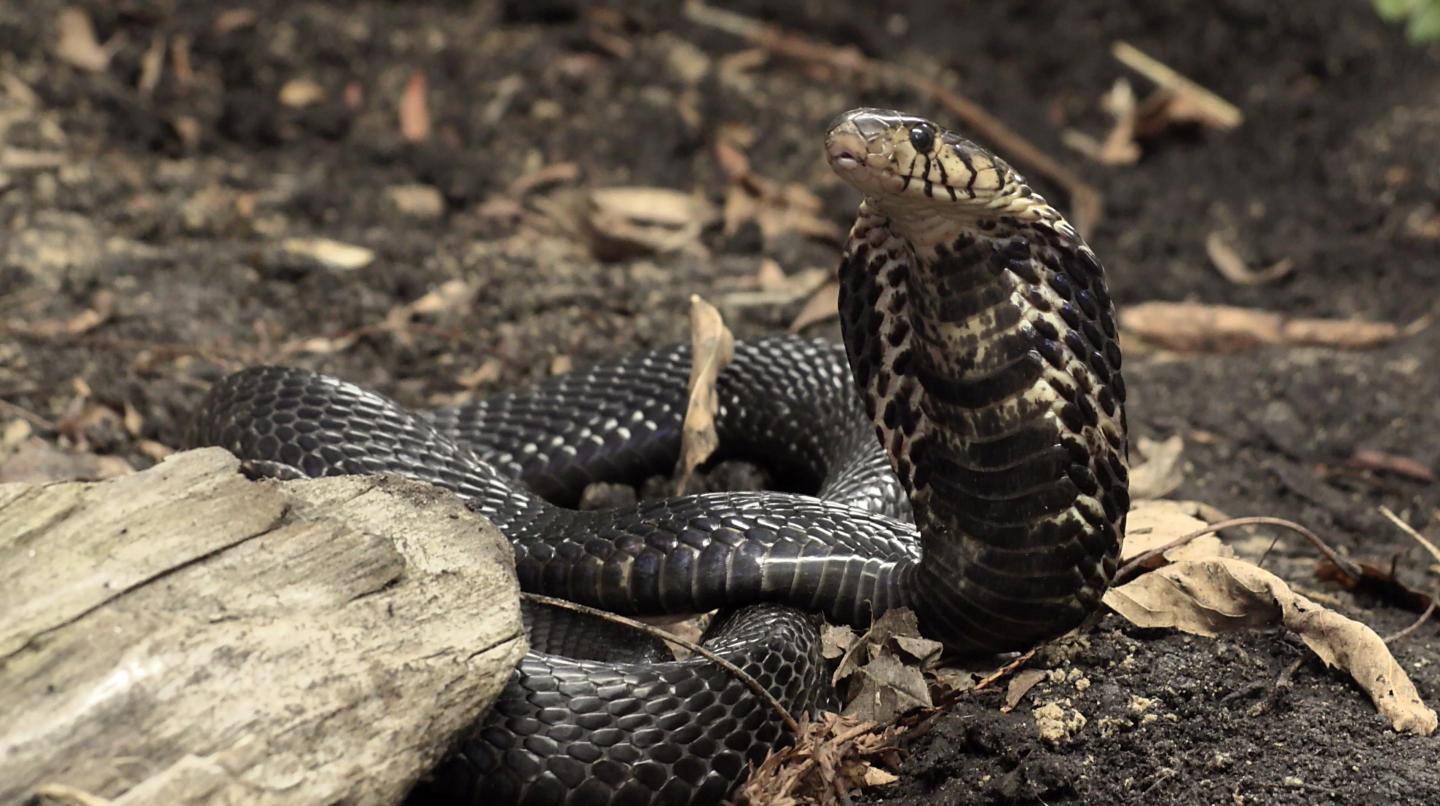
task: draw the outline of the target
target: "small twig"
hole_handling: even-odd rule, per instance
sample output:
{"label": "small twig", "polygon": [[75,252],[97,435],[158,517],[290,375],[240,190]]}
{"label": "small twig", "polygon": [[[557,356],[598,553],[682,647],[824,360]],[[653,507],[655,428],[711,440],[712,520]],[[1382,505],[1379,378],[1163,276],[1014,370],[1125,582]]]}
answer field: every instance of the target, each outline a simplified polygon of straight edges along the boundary
{"label": "small twig", "polygon": [[983,140],[1055,182],[1068,194],[1074,223],[1082,235],[1088,235],[1099,222],[1103,207],[1102,197],[1098,190],[976,103],[958,94],[939,81],[900,65],[868,58],[854,47],[842,47],[815,39],[695,0],[685,3],[684,13],[693,22],[740,37],[769,52],[801,61],[824,64],[838,70],[882,76],[904,87],[918,90],[951,113]]}
{"label": "small twig", "polygon": [[[825,740],[826,744],[839,745],[865,734],[881,732],[890,725],[866,722],[853,727]],[[809,770],[817,765],[817,757],[813,753],[808,755],[798,765],[794,776],[796,780],[802,778]]]}
{"label": "small twig", "polygon": [[1268,525],[1279,526],[1295,532],[1306,538],[1339,569],[1353,580],[1359,580],[1363,573],[1347,559],[1343,558],[1311,530],[1295,522],[1280,518],[1267,516],[1248,516],[1221,521],[1175,539],[1166,544],[1139,554],[1120,567],[1115,574],[1112,584],[1117,587],[1140,573],[1138,569],[1171,549],[1184,545],[1200,537],[1229,528],[1250,525]]}
{"label": "small twig", "polygon": [[1112,47],[1112,55],[1124,64],[1167,90],[1190,97],[1196,104],[1202,107],[1219,124],[1226,128],[1233,128],[1243,122],[1243,114],[1239,108],[1207,89],[1124,41],[1116,41]]}
{"label": "small twig", "polygon": [[1015,672],[1031,660],[1037,653],[1039,646],[1030,649],[984,678],[973,687],[970,691],[979,691],[985,689]]}
{"label": "small twig", "polygon": [[1207,255],[1214,267],[1225,279],[1234,284],[1248,286],[1262,285],[1281,279],[1293,271],[1295,264],[1291,258],[1283,258],[1267,267],[1259,270],[1251,269],[1240,255],[1225,239],[1219,232],[1211,232],[1206,238],[1204,244]]}
{"label": "small twig", "polygon": [[1383,505],[1379,507],[1379,512],[1405,533],[1427,550],[1436,561],[1440,563],[1440,548],[1400,518],[1387,507]]}
{"label": "small twig", "polygon": [[1273,708],[1278,699],[1281,689],[1292,687],[1292,677],[1308,656],[1303,656],[1296,659],[1284,669],[1269,689],[1265,698],[1250,708],[1246,713],[1251,717],[1257,717],[1266,713]]}
{"label": "small twig", "polygon": [[1437,599],[1440,599],[1440,588],[1430,594],[1430,600],[1428,605],[1421,615],[1410,625],[1396,632],[1384,637],[1383,641],[1388,644],[1403,638],[1413,633],[1426,623],[1437,609]]}
{"label": "small twig", "polygon": [[58,430],[57,424],[15,403],[0,399],[0,411],[4,411],[23,420],[40,429],[53,432]]}
{"label": "small twig", "polygon": [[700,645],[639,621],[603,610],[553,597],[523,591],[520,596],[528,601],[583,614],[626,626],[655,638],[678,645],[719,665],[748,687],[775,711],[793,734],[800,735],[800,726],[784,705],[753,677],[730,661]]}
{"label": "small twig", "polygon": [[114,806],[115,801],[99,796],[82,789],[59,783],[46,783],[35,787],[31,792],[31,796],[38,802],[66,804],[73,806]]}
{"label": "small twig", "polygon": [[14,325],[0,324],[0,333],[33,342],[73,347],[82,347],[132,353],[147,351],[164,355],[196,357],[221,366],[253,363],[253,356],[244,352],[233,352],[211,347],[202,347],[185,344],[114,338],[96,334],[76,335],[65,333],[52,333]]}

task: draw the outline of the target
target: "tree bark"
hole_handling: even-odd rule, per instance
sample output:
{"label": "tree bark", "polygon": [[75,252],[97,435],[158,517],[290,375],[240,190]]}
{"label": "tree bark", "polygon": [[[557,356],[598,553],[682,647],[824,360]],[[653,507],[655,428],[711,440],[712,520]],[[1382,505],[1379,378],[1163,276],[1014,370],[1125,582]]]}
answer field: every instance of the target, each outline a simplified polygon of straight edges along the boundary
{"label": "tree bark", "polygon": [[180,453],[149,470],[99,483],[0,484],[0,803],[38,794],[73,802],[93,797],[118,803],[279,802],[395,803],[497,695],[525,649],[511,549],[499,532],[450,494],[400,479],[347,477],[277,483],[244,479],[235,458],[219,448]]}

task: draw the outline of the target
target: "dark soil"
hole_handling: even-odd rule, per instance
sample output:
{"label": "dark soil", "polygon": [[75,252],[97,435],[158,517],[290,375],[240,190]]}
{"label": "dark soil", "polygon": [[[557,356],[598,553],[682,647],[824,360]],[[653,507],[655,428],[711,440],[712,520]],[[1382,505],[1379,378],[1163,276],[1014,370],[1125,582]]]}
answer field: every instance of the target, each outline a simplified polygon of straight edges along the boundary
{"label": "dark soil", "polygon": [[[832,114],[860,104],[901,108],[954,122],[916,90],[773,57],[743,65],[745,42],[689,21],[669,2],[634,3],[599,12],[574,2],[283,3],[80,2],[103,41],[121,36],[106,70],[87,73],[54,55],[64,0],[0,1],[0,420],[10,455],[30,431],[45,445],[147,465],[182,440],[185,419],[211,381],[244,364],[283,361],[329,371],[419,406],[491,393],[597,357],[684,338],[689,294],[716,301],[740,337],[784,330],[803,302],[741,303],[765,257],[792,273],[836,264],[838,243],[797,233],[708,228],[690,249],[599,260],[584,239],[542,224],[538,209],[576,189],[635,184],[693,191],[718,204],[728,182],[713,149],[718,131],[742,123],[757,135],[747,154],[757,175],[812,189],[835,228],[847,227],[857,200],[822,164],[817,137]],[[1089,240],[1107,264],[1117,304],[1187,300],[1404,324],[1435,312],[1440,263],[1440,52],[1410,45],[1362,0],[976,4],[914,3],[730,4],[731,9],[940,78],[1073,167],[1105,193],[1104,218]],[[999,712],[999,693],[965,701],[914,746],[898,783],[869,795],[894,802],[1440,803],[1440,739],[1395,734],[1355,685],[1280,632],[1210,640],[1131,628],[1112,615],[1011,714]],[[1389,568],[1422,591],[1437,584],[1432,561],[1376,511],[1382,504],[1434,535],[1440,486],[1402,474],[1345,469],[1356,450],[1383,451],[1440,469],[1440,327],[1364,352],[1274,347],[1218,356],[1129,351],[1130,420],[1135,437],[1185,437],[1186,478],[1174,497],[1200,500],[1232,514],[1273,514],[1306,523],[1342,551]],[[1102,167],[1061,145],[1066,128],[1105,133],[1098,97],[1124,76],[1143,94],[1150,87],[1109,56],[1112,41],[1123,38],[1243,108],[1246,122],[1230,133],[1187,127],[1146,143],[1138,165]],[[1317,580],[1314,550],[1286,535],[1265,563],[1295,585],[1387,635],[1418,614]],[[1276,284],[1244,288],[1222,279],[1205,256],[1205,236],[1220,231],[1254,267],[1291,258],[1296,271]],[[1430,704],[1440,703],[1440,619],[1394,642],[1393,650]],[[374,250],[373,263],[345,270],[285,251],[282,240],[319,235]],[[397,111],[408,80],[425,78],[432,130],[421,143],[402,138]],[[1065,701],[1086,723],[1057,744],[1040,740],[1031,707]],[[387,314],[454,279],[470,283],[475,297],[387,320]],[[520,198],[514,180],[566,161],[579,172]],[[281,103],[281,88],[299,79],[319,88],[305,106]],[[417,183],[439,208],[398,206],[395,198]],[[1292,661],[1304,658],[1288,687],[1274,687]],[[145,54],[164,45],[156,73]],[[1062,192],[1036,180],[1064,208]]]}

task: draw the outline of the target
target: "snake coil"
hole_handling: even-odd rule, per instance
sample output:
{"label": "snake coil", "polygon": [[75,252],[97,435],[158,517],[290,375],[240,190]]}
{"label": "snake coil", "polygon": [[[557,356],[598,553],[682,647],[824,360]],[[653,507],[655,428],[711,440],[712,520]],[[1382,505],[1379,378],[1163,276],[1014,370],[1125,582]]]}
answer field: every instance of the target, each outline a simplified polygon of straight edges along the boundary
{"label": "snake coil", "polygon": [[[843,347],[792,337],[743,342],[719,380],[721,449],[772,466],[786,492],[710,493],[588,513],[570,508],[590,480],[634,480],[670,467],[678,445],[689,354],[684,348],[650,351],[551,380],[533,391],[420,413],[352,385],[304,370],[268,367],[242,371],[217,384],[201,408],[192,442],[227,447],[262,472],[282,477],[395,472],[458,492],[512,540],[522,588],[628,614],[738,609],[715,621],[706,644],[755,676],[794,712],[811,712],[829,702],[813,611],[859,627],[894,606],[914,609],[923,632],[958,653],[987,653],[1024,648],[1074,627],[1095,610],[1115,567],[1128,503],[1123,383],[1113,309],[1099,261],[1070,225],[1007,164],[972,142],[923,119],[883,110],[857,108],[832,122],[824,146],[831,168],[865,194],[839,269]],[[454,802],[605,803],[715,803],[785,735],[781,722],[743,685],[704,661],[617,656],[618,636],[602,625],[573,623],[536,609],[526,614],[532,647],[497,703],[414,799]]]}

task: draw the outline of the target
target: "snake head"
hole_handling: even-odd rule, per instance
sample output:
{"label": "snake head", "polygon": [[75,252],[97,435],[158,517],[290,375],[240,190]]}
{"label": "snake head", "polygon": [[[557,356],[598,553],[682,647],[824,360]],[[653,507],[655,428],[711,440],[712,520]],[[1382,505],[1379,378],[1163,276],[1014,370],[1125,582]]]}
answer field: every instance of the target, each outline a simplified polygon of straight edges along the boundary
{"label": "snake head", "polygon": [[1038,198],[1014,169],[979,145],[928,120],[890,110],[860,108],[843,113],[831,122],[826,139],[826,156],[831,168],[887,214],[913,220],[919,217],[975,220],[1022,212]]}

